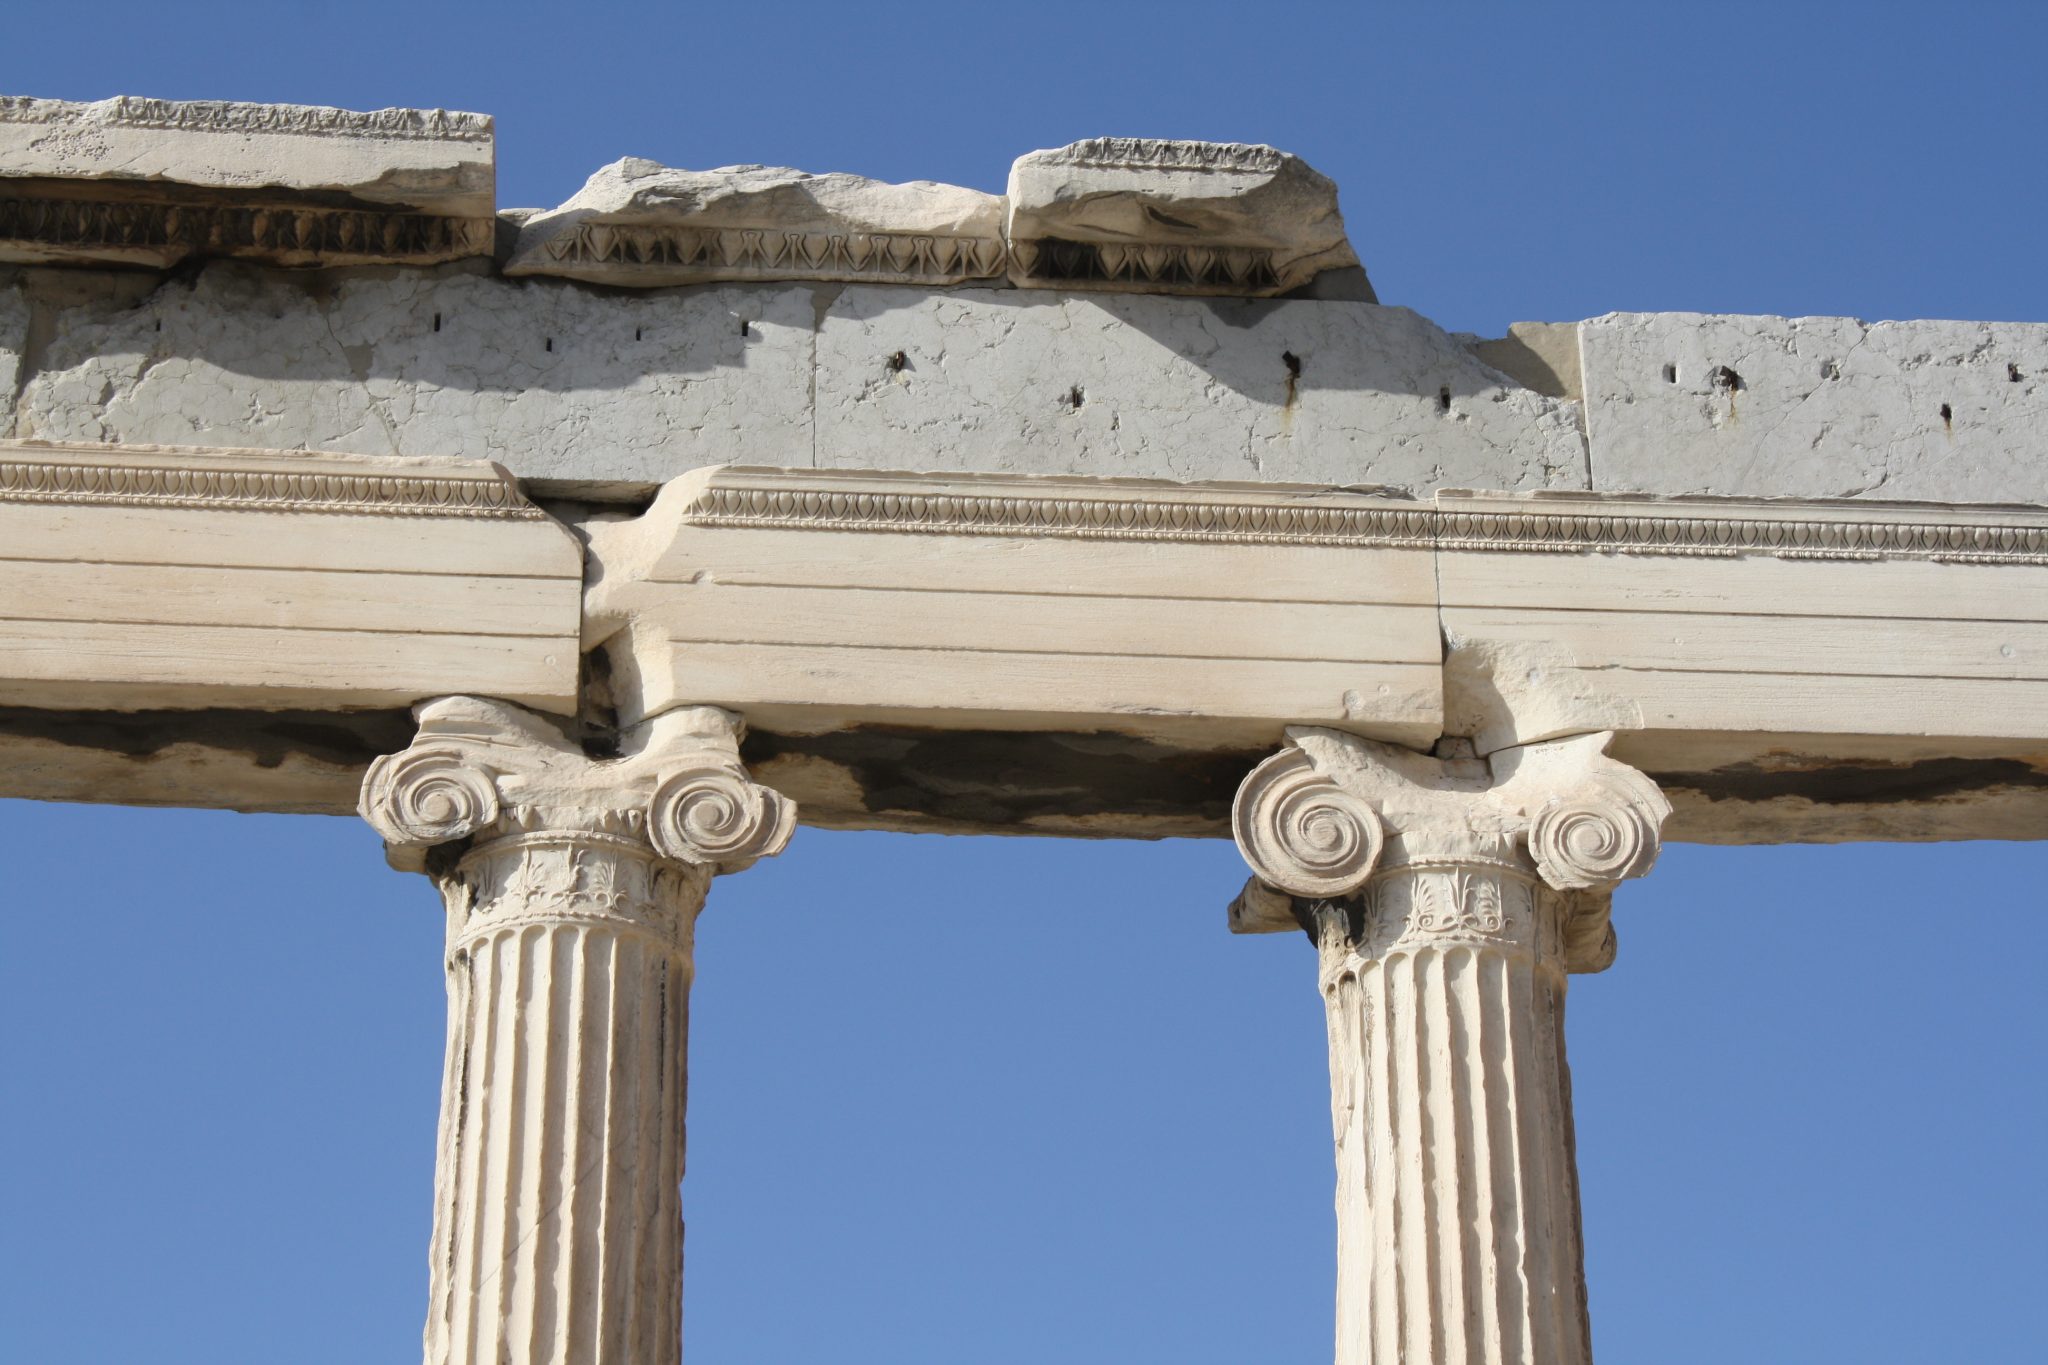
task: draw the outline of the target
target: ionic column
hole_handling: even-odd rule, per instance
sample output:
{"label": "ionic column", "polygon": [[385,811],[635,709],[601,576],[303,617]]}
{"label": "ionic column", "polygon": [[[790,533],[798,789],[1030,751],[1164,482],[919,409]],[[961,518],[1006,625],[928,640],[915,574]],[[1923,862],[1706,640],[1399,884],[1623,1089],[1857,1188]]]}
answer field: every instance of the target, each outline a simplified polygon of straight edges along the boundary
{"label": "ionic column", "polygon": [[372,765],[363,789],[360,812],[384,836],[393,866],[427,872],[442,890],[447,912],[448,1041],[437,1160],[430,1310],[424,1336],[427,1365],[674,1365],[680,1358],[685,1051],[694,923],[712,877],[781,850],[793,829],[794,807],[751,781],[737,759],[738,720],[710,707],[665,713],[627,737],[622,757],[593,759],[546,720],[508,704],[458,696],[421,705],[413,745]]}
{"label": "ionic column", "polygon": [[1337,1176],[1336,1364],[1588,1365],[1590,1349],[1563,1013],[1567,972],[1601,970],[1614,958],[1608,895],[1619,880],[1643,874],[1655,859],[1668,804],[1647,777],[1602,755],[1608,735],[1585,736],[1496,753],[1491,760],[1440,759],[1330,731],[1303,729],[1244,780],[1234,810],[1236,841],[1255,874],[1231,910],[1232,929],[1247,933],[1302,926],[1316,942],[1327,1018]]}

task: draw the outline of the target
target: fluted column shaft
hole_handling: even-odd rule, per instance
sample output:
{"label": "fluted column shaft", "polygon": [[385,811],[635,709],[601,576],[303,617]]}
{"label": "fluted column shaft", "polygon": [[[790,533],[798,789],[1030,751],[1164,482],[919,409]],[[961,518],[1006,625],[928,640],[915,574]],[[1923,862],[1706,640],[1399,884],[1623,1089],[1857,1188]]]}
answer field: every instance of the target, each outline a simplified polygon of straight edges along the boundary
{"label": "fluted column shaft", "polygon": [[429,1361],[675,1361],[679,1355],[682,1232],[680,1206],[691,927],[708,888],[708,871],[663,865],[643,846],[567,833],[545,833],[494,840],[469,853],[442,882],[449,909],[449,1040],[436,1180],[436,1225],[426,1357]]}
{"label": "fluted column shaft", "polygon": [[455,697],[421,707],[421,735],[407,751],[378,762],[365,785],[364,813],[385,834],[395,863],[433,874],[447,906],[448,1041],[438,1148],[425,1358],[429,1365],[675,1365],[680,1360],[685,1062],[694,923],[715,872],[739,867],[786,842],[793,813],[782,799],[750,784],[737,761],[733,718],[703,709],[662,718],[627,758],[589,759],[544,721],[499,703]]}
{"label": "fluted column shaft", "polygon": [[1329,1034],[1337,1176],[1339,1275],[1337,1286],[1338,1361],[1585,1362],[1589,1352],[1563,1024],[1566,972],[1556,950],[1562,899],[1501,868],[1442,865],[1394,869],[1372,881],[1357,901],[1320,901],[1313,911]]}
{"label": "fluted column shaft", "polygon": [[1667,807],[1648,780],[1598,754],[1604,735],[1475,760],[1442,761],[1328,732],[1299,731],[1293,745],[1248,777],[1237,810],[1238,838],[1257,875],[1233,908],[1233,928],[1255,932],[1298,922],[1315,939],[1327,1019],[1337,1180],[1336,1362],[1340,1365],[1586,1365],[1591,1360],[1570,1094],[1562,1026],[1568,971],[1601,969],[1613,958],[1607,893],[1618,879],[1647,871]]}

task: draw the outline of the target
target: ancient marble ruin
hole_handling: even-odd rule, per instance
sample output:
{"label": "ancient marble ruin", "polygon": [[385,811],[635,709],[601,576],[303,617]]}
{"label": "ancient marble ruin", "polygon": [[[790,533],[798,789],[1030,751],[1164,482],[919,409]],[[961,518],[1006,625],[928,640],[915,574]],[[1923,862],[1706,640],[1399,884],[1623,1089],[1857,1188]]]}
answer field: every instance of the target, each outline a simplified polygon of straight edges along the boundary
{"label": "ancient marble ruin", "polygon": [[1234,932],[1305,932],[1302,979],[1327,1005],[1336,1171],[1335,1360],[1570,1364],[1591,1359],[1562,1015],[1570,976],[1616,965],[1614,889],[1651,872],[1661,843],[2036,838],[2048,827],[2048,325],[1619,313],[1460,336],[1374,296],[1326,177],[1274,148],[1107,137],[1020,156],[1002,194],[755,166],[689,170],[621,159],[555,210],[497,208],[490,118],[438,111],[0,98],[0,790],[11,797],[360,815],[445,897],[450,1021],[425,1343],[428,1365],[671,1365],[680,1358],[683,1104],[693,925],[715,881],[783,849],[796,827],[1237,840],[1252,876],[1216,894]]}

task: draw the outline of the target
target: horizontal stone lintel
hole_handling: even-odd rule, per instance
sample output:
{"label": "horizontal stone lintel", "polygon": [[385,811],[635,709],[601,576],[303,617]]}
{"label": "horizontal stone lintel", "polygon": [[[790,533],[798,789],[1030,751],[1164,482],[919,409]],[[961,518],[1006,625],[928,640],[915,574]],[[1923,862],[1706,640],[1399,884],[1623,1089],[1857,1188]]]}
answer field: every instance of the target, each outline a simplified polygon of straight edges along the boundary
{"label": "horizontal stone lintel", "polygon": [[[81,714],[368,713],[454,692],[503,697],[603,729],[683,706],[718,705],[749,718],[751,758],[826,824],[1143,835],[1214,833],[1236,773],[1303,723],[1424,749],[1450,733],[1482,751],[1607,729],[1635,766],[1674,777],[1682,838],[1933,837],[2013,827],[2009,807],[2038,799],[2048,753],[2048,511],[2023,507],[1447,493],[1425,500],[1331,488],[711,467],[676,480],[639,516],[582,512],[581,540],[522,495],[501,468],[472,461],[0,443],[0,524],[10,561],[0,585],[0,699],[34,743],[38,791],[124,791],[119,770],[195,773],[191,804],[321,808],[210,730],[165,747],[125,720],[118,745],[70,744]],[[95,786],[67,786],[52,753],[90,750]],[[351,758],[288,763],[323,792]],[[35,731],[36,716],[73,714],[65,733]]]}
{"label": "horizontal stone lintel", "polygon": [[572,713],[577,705],[582,555],[573,535],[526,498],[502,468],[481,461],[0,442],[0,705],[138,710],[227,708],[348,711],[408,705],[426,695],[483,690],[550,713]]}

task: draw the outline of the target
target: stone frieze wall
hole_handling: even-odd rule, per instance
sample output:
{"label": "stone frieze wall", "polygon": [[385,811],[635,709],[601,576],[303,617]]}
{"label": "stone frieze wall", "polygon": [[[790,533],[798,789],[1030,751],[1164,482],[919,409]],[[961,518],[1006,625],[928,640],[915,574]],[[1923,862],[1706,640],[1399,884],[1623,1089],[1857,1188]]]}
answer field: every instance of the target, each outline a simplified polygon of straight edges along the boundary
{"label": "stone frieze wall", "polygon": [[547,495],[643,500],[665,481],[705,464],[1245,480],[1381,487],[1421,496],[1443,489],[2048,503],[2048,462],[2039,458],[2048,326],[1616,313],[1582,322],[1518,324],[1498,340],[1448,334],[1414,310],[1377,304],[1337,208],[1336,186],[1290,155],[1260,146],[1103,137],[1019,158],[1001,193],[755,166],[685,171],[630,157],[604,168],[558,209],[495,209],[492,122],[480,115],[119,99],[86,104],[0,98],[0,437],[128,444],[174,443],[496,460]]}

